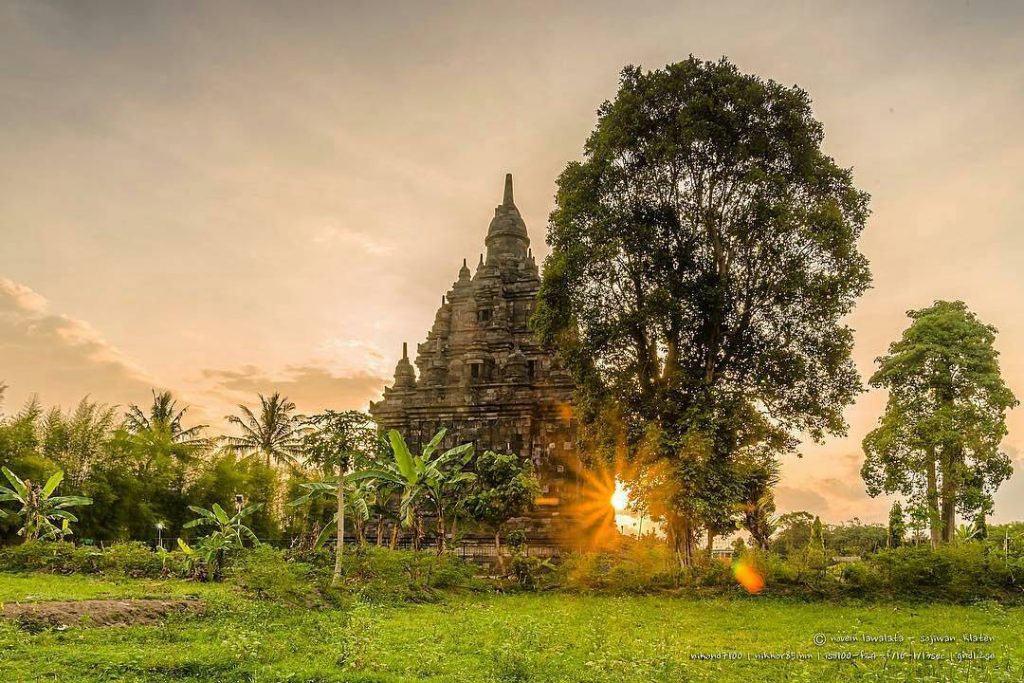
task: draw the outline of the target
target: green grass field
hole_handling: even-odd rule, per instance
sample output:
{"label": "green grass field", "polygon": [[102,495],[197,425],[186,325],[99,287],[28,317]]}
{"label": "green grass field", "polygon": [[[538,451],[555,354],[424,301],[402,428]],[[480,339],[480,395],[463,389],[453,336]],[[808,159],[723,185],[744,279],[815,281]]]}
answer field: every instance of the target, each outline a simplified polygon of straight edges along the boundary
{"label": "green grass field", "polygon": [[[0,622],[0,679],[4,681],[549,681],[787,681],[1024,681],[1024,608],[1006,608],[993,604],[970,606],[911,606],[801,603],[759,598],[706,600],[646,597],[587,597],[551,594],[453,596],[438,604],[394,606],[355,605],[348,609],[313,611],[248,600],[226,584],[208,585],[177,581],[114,581],[89,577],[0,574],[0,602],[130,597],[200,597],[211,606],[204,617],[176,617],[163,626],[100,628],[75,627],[29,634],[10,621]],[[833,643],[828,638],[898,635],[908,638],[950,635],[959,639],[966,632],[993,638],[991,643]],[[826,659],[836,653],[884,655],[887,650],[941,656],[941,660]],[[956,661],[955,653],[972,651],[993,655],[992,661]],[[756,660],[756,653],[812,657],[804,660]],[[743,659],[694,659],[701,655],[716,655],[739,652]],[[817,633],[827,640],[823,647],[813,644]]]}

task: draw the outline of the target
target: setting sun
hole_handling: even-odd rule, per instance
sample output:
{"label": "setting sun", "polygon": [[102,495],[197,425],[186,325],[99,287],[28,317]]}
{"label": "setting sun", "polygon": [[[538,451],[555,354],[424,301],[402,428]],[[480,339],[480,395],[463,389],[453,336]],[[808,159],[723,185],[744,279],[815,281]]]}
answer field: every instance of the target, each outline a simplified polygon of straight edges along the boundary
{"label": "setting sun", "polygon": [[626,509],[629,504],[628,491],[621,482],[616,481],[614,491],[610,499],[612,505],[616,511],[621,511]]}

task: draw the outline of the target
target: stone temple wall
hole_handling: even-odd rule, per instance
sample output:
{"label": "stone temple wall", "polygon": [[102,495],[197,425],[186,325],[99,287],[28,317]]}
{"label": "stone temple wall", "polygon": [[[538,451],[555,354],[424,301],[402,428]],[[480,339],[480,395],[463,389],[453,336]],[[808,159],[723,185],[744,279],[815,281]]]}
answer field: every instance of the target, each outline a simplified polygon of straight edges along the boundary
{"label": "stone temple wall", "polygon": [[451,289],[444,296],[426,340],[416,347],[415,370],[405,347],[396,368],[393,386],[385,388],[383,399],[371,404],[370,411],[382,429],[398,429],[415,450],[422,446],[442,427],[449,428],[444,448],[471,441],[479,451],[489,449],[532,459],[542,485],[538,512],[523,522],[533,539],[555,540],[569,529],[565,511],[577,495],[572,408],[573,382],[555,359],[538,344],[528,325],[540,286],[539,270],[532,253],[526,226],[513,200],[512,174],[506,176],[503,203],[496,208],[485,241],[487,252],[472,273],[465,260]]}

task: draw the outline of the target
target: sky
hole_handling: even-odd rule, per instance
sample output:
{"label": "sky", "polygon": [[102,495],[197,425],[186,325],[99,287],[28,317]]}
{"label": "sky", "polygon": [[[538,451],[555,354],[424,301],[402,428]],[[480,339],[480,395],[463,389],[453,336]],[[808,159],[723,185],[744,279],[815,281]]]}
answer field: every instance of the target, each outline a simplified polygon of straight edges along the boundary
{"label": "sky", "polygon": [[[728,56],[741,70],[807,89],[826,132],[825,148],[872,197],[870,219],[860,245],[872,264],[874,284],[848,321],[856,331],[855,361],[863,376],[908,323],[904,313],[942,298],[962,298],[983,320],[998,327],[1003,374],[1016,394],[1024,398],[1024,191],[1024,40],[1024,3],[1014,2],[265,2],[167,3],[0,1],[0,379],[9,385],[2,408],[12,412],[35,392],[46,405],[70,406],[85,395],[110,404],[146,403],[151,387],[169,388],[191,405],[195,418],[218,425],[237,403],[253,403],[257,392],[283,391],[303,410],[364,408],[388,381],[404,342],[421,342],[464,257],[475,262],[508,170],[537,255],[547,255],[544,237],[558,173],[580,154],[601,102],[614,96],[619,72],[627,63],[655,69],[693,54],[706,60]],[[848,409],[849,436],[802,447],[802,457],[787,457],[777,495],[781,511],[807,509],[829,520],[884,520],[890,501],[867,498],[859,475],[862,438],[881,414],[885,396],[873,390]],[[1024,519],[1024,408],[1011,413],[1006,448],[1018,471],[997,495],[995,520]]]}

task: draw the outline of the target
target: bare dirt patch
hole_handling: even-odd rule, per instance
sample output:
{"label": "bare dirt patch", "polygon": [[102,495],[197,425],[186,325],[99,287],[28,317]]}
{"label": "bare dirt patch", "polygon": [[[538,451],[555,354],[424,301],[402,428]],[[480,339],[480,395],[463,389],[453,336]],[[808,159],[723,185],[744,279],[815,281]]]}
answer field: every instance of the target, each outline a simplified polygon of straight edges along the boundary
{"label": "bare dirt patch", "polygon": [[9,604],[3,605],[2,617],[16,621],[24,628],[31,630],[58,627],[81,626],[116,626],[161,624],[170,614],[201,614],[205,607],[201,600],[188,600],[130,599],[120,600],[49,601]]}

